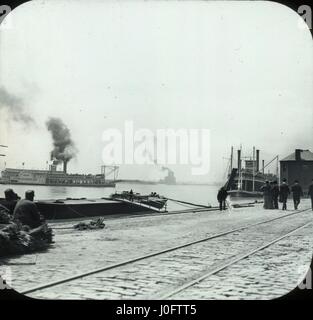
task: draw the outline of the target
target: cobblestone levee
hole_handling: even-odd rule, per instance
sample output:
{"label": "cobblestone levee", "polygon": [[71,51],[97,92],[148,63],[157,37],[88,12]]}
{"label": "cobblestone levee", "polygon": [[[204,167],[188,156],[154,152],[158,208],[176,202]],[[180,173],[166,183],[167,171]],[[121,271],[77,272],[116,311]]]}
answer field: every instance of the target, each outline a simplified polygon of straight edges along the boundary
{"label": "cobblestone levee", "polygon": [[311,261],[312,253],[312,226],[310,225],[287,238],[283,239],[275,244],[235,264],[213,276],[208,277],[201,282],[178,293],[172,296],[171,299],[188,299],[191,297],[195,299],[272,299],[277,298],[287,293],[298,286],[304,279]]}
{"label": "cobblestone levee", "polygon": [[[263,210],[260,204],[253,208],[234,209],[230,212],[207,212],[145,217],[138,217],[107,220],[105,229],[94,231],[55,230],[55,245],[49,251],[37,254],[7,259],[1,263],[9,264],[12,269],[13,287],[19,291],[62,278],[164,249],[238,227],[285,215],[292,211]],[[204,273],[238,254],[260,245],[310,220],[313,212],[308,211],[298,214],[226,236],[156,257],[141,261],[134,264],[94,275],[64,285],[60,285],[30,294],[28,296],[44,298],[87,299],[137,299],[154,298]],[[300,234],[296,246],[286,238],[286,243],[292,244],[286,252],[281,268],[292,270],[288,266],[291,262],[287,255],[289,251],[293,260],[295,255],[299,264],[309,264],[311,254],[312,242],[310,237]],[[244,274],[236,273],[236,278],[247,281],[262,267],[257,268],[252,257],[245,260],[250,262],[250,268]],[[206,299],[206,295],[190,288],[188,299],[199,298]],[[273,287],[271,270],[266,274],[269,279],[263,286]],[[282,257],[273,251],[274,256],[267,257],[278,264]],[[57,228],[69,226],[74,222],[52,224]],[[216,294],[207,295],[214,298],[224,297],[220,291],[216,290]],[[286,283],[283,288],[285,293],[291,289],[290,284]],[[36,261],[35,265],[18,265],[18,264]],[[301,203],[303,209],[310,205],[305,200]],[[228,288],[234,290],[235,286],[231,283]]]}

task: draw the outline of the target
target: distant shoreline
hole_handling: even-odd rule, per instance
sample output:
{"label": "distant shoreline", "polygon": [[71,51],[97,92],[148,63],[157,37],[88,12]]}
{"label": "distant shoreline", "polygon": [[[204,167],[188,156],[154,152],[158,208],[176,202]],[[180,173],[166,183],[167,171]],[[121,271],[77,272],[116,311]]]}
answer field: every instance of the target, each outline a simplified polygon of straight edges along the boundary
{"label": "distant shoreline", "polygon": [[187,182],[176,182],[176,184],[169,184],[156,181],[151,181],[139,180],[133,179],[135,180],[129,179],[119,179],[114,182],[119,183],[125,183],[144,184],[148,184],[157,185],[162,184],[175,186],[173,185],[187,185],[212,186],[219,186],[223,184],[221,181],[221,183],[215,182],[209,183],[205,183]]}

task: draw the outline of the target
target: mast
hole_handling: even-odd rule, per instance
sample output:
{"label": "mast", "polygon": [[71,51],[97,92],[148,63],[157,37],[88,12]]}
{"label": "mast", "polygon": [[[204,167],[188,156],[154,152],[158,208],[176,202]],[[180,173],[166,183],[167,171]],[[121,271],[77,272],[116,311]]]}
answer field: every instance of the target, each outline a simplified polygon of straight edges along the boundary
{"label": "mast", "polygon": [[241,154],[240,163],[240,188],[242,191],[243,184],[243,180],[242,165],[242,158],[241,160],[242,156],[242,146],[240,143],[240,156]]}
{"label": "mast", "polygon": [[238,165],[237,163],[238,171],[238,190],[241,190],[241,149],[238,149],[237,152],[237,157]]}
{"label": "mast", "polygon": [[280,184],[280,180],[279,167],[279,155],[277,155],[277,159],[276,170],[276,175],[278,182],[278,184]]}
{"label": "mast", "polygon": [[254,193],[255,189],[255,146],[253,146],[253,190],[252,190]]}
{"label": "mast", "polygon": [[230,172],[232,172],[233,166],[233,146],[231,146],[231,150],[230,165]]}

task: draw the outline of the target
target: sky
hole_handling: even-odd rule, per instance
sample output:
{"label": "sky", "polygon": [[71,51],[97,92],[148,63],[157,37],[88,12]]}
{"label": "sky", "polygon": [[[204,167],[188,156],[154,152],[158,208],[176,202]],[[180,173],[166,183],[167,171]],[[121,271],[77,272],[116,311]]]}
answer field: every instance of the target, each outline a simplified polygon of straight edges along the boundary
{"label": "sky", "polygon": [[[198,175],[191,174],[194,164],[175,164],[161,163],[146,165],[120,163],[119,178],[138,179],[157,179],[165,176],[161,166],[172,168],[178,181],[212,182],[224,180],[232,144],[235,150],[242,146],[244,156],[251,157],[253,146],[261,150],[261,159],[269,161],[278,154],[281,159],[297,148],[313,150],[313,90],[313,45],[309,30],[299,25],[299,16],[288,7],[272,2],[139,1],[33,1],[22,5],[9,14],[10,28],[0,28],[0,97],[0,143],[10,147],[0,150],[7,157],[0,157],[0,167],[19,167],[45,169],[53,148],[51,135],[45,124],[49,117],[60,118],[69,129],[78,152],[68,165],[69,172],[99,173],[104,161],[102,155],[106,145],[102,135],[109,129],[117,129],[125,139],[125,122],[132,121],[135,130],[146,128],[154,132],[159,129],[207,130],[211,133],[208,147],[210,164],[208,173]],[[18,108],[18,114],[24,113],[31,121],[12,116],[11,100]],[[13,97],[9,102],[4,96],[4,91]]]}

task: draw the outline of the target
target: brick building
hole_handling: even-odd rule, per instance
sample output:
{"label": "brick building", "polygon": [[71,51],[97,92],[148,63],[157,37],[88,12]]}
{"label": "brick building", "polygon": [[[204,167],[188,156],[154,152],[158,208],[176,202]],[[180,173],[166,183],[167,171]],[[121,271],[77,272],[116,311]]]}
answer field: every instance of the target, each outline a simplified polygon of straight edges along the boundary
{"label": "brick building", "polygon": [[311,151],[307,150],[296,149],[295,152],[286,157],[280,161],[280,176],[281,180],[286,177],[288,184],[293,184],[297,179],[303,188],[304,192],[307,192],[308,188],[313,178],[313,154]]}

